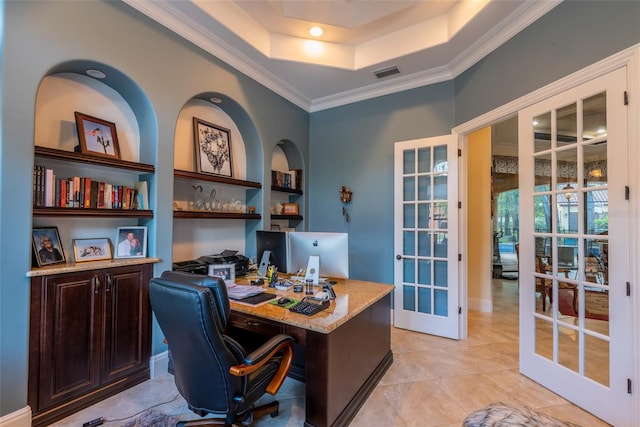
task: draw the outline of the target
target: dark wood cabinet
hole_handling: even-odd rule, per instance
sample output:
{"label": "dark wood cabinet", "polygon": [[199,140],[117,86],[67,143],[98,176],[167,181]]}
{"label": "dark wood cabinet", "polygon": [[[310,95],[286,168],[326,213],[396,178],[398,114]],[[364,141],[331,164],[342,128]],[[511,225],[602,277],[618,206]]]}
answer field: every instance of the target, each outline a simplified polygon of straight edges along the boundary
{"label": "dark wood cabinet", "polygon": [[31,278],[31,311],[29,385],[29,404],[33,411],[33,426],[46,425],[149,378],[150,338],[150,308],[148,296],[148,283],[152,275],[152,264],[141,264],[39,276]]}

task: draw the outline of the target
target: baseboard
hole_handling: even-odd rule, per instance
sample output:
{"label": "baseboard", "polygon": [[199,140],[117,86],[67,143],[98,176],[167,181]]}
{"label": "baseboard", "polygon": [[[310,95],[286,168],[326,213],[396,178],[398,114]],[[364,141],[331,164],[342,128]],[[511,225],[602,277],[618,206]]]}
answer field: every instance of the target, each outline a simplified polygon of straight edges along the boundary
{"label": "baseboard", "polygon": [[493,305],[491,300],[474,298],[468,297],[468,309],[482,312],[491,313],[493,312]]}
{"label": "baseboard", "polygon": [[159,375],[166,373],[168,369],[168,351],[164,351],[164,352],[153,355],[150,360],[150,378],[154,378]]}
{"label": "baseboard", "polygon": [[30,407],[27,406],[15,412],[0,417],[0,427],[31,427],[32,412]]}

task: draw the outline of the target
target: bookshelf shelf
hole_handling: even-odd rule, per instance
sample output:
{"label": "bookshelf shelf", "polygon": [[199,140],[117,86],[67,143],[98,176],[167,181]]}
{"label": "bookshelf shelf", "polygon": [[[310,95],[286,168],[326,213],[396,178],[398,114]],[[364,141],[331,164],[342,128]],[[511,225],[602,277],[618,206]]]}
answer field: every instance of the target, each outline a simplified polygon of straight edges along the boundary
{"label": "bookshelf shelf", "polygon": [[124,209],[102,209],[80,208],[68,208],[46,207],[33,207],[33,215],[41,217],[51,216],[65,216],[88,217],[115,217],[138,218],[153,218],[154,213],[150,210]]}
{"label": "bookshelf shelf", "polygon": [[259,214],[237,213],[229,212],[218,212],[196,211],[174,211],[174,219],[177,218],[188,219],[186,218],[195,219],[234,219],[253,220],[257,220],[261,219],[261,215]]}
{"label": "bookshelf shelf", "polygon": [[271,190],[274,191],[298,195],[302,195],[303,194],[302,190],[288,188],[275,186],[271,185]]}
{"label": "bookshelf shelf", "polygon": [[274,220],[289,220],[300,221],[304,218],[300,215],[279,215],[273,214],[275,215],[271,215],[271,219]]}
{"label": "bookshelf shelf", "polygon": [[84,154],[46,147],[39,146],[35,146],[35,156],[38,157],[72,162],[89,164],[140,172],[147,173],[155,173],[155,168],[153,165],[122,160],[118,159],[102,158]]}
{"label": "bookshelf shelf", "polygon": [[253,188],[258,189],[262,188],[262,184],[258,182],[241,180],[227,177],[203,174],[195,172],[180,170],[176,169],[174,172],[174,177],[189,180],[198,180],[200,181],[217,183],[248,188]]}

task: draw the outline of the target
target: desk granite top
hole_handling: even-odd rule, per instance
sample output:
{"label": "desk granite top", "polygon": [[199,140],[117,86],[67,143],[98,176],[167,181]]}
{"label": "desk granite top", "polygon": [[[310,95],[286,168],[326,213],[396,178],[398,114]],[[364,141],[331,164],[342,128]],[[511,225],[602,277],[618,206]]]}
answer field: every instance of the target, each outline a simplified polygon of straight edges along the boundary
{"label": "desk granite top", "polygon": [[[231,301],[231,307],[233,311],[250,315],[322,333],[329,333],[393,291],[394,285],[348,279],[337,279],[337,283],[333,287],[336,294],[336,299],[331,301],[330,307],[312,316],[294,313],[283,307],[268,303],[256,306],[251,306]],[[282,291],[264,286],[264,292],[275,293],[279,298],[283,296],[300,301],[306,294],[302,293],[294,293],[293,290]],[[315,286],[314,292],[320,291],[321,287]]]}

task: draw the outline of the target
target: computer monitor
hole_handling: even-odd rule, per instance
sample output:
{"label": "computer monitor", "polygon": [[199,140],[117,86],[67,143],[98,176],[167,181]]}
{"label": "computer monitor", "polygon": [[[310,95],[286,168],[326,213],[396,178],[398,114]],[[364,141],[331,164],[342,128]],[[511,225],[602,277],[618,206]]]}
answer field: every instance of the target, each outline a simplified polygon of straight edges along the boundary
{"label": "computer monitor", "polygon": [[342,278],[348,278],[349,263],[348,244],[348,233],[324,232],[288,232],[288,273],[296,273],[298,270],[307,268],[310,256],[319,256],[319,275],[323,277]]}
{"label": "computer monitor", "polygon": [[264,251],[270,251],[270,264],[276,266],[280,272],[287,272],[287,239],[286,232],[276,231],[257,231],[256,236],[257,262],[260,262],[263,255]]}
{"label": "computer monitor", "polygon": [[576,247],[574,246],[558,246],[558,265],[567,267],[567,266],[571,267],[575,265],[575,261]]}

